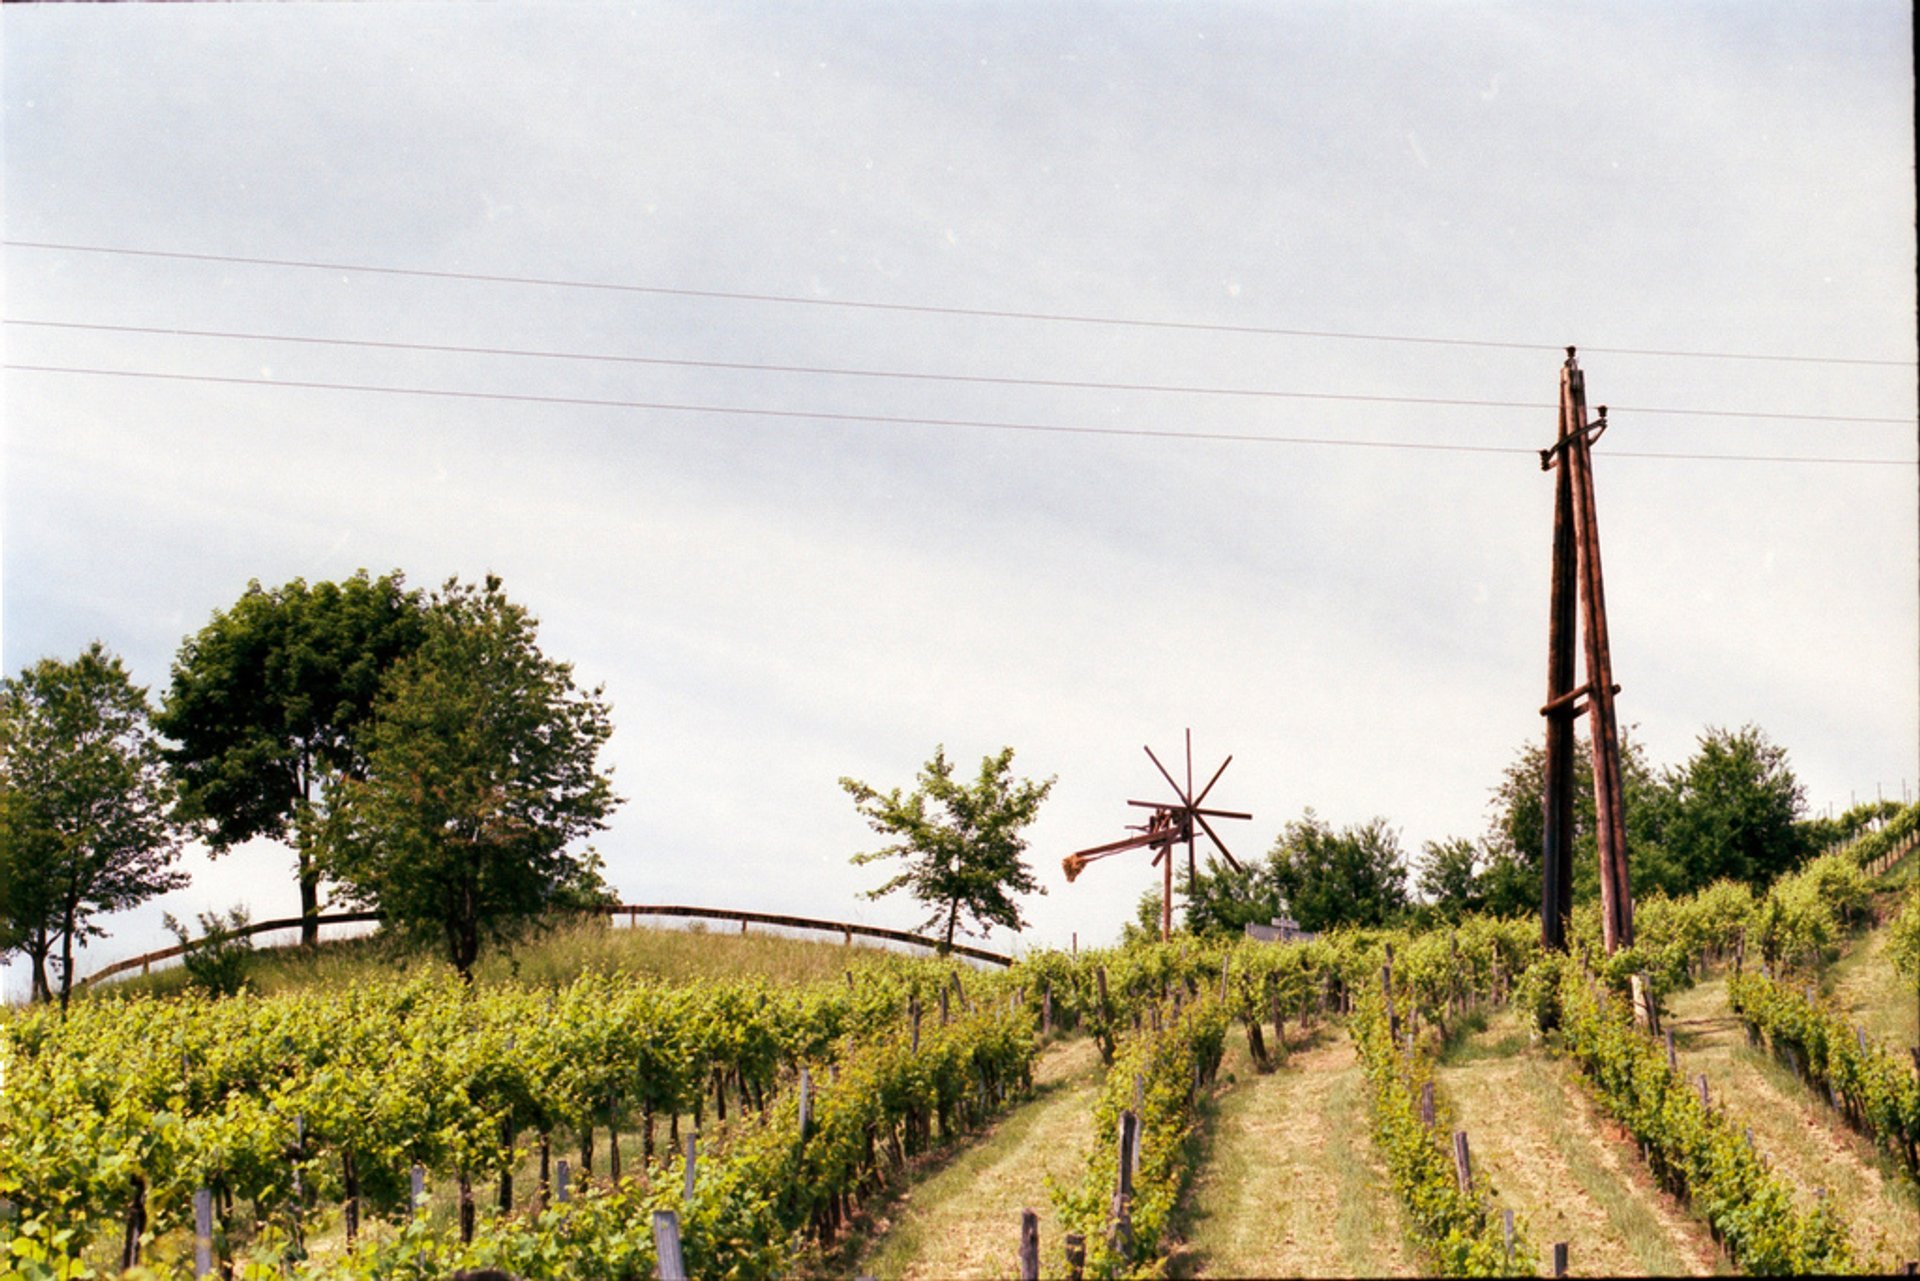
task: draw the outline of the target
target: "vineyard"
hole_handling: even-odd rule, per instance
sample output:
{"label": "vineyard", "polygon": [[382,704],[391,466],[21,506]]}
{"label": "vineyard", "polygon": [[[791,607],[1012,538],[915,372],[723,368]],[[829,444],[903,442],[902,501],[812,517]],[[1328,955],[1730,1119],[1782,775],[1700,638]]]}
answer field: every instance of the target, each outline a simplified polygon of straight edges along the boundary
{"label": "vineyard", "polygon": [[[738,1276],[1538,1274],[1895,1271],[1920,1254],[1920,1084],[1914,1077],[1920,902],[1904,885],[1917,809],[1877,832],[1757,892],[1723,882],[1687,899],[1642,902],[1636,945],[1604,958],[1597,910],[1577,913],[1571,954],[1542,954],[1536,921],[1472,918],[1430,931],[1347,931],[1287,944],[1189,939],[1117,950],[1032,954],[1006,969],[869,953],[824,978],[579,976],[553,984],[406,976],[234,997],[92,995],[70,1007],[6,1012],[0,1126],[0,1223],[8,1277],[168,1276],[434,1278],[490,1267],[520,1278]],[[1636,979],[1656,1005],[1651,1027],[1629,1001]]]}

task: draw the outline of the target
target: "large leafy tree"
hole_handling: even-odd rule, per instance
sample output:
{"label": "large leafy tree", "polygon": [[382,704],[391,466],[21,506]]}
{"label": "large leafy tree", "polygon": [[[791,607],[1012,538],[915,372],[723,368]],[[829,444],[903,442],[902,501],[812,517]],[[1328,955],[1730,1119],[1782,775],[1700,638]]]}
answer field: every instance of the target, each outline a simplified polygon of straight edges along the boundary
{"label": "large leafy tree", "polygon": [[995,925],[1017,930],[1024,925],[1015,896],[1044,891],[1021,857],[1027,845],[1020,832],[1032,821],[1055,781],[1017,780],[1011,773],[1012,747],[984,758],[972,783],[957,780],[941,745],[919,773],[916,788],[909,793],[897,788],[885,793],[845,776],[840,781],[874,831],[896,839],[883,849],[853,855],[852,862],[862,865],[884,859],[904,859],[907,866],[866,896],[874,900],[903,889],[931,909],[921,930],[941,928],[945,947],[950,948],[965,919],[982,935]]}
{"label": "large leafy tree", "polygon": [[180,849],[171,809],[174,794],[150,726],[145,690],[134,685],[119,659],[96,642],[71,663],[49,658],[0,683],[0,841],[8,874],[0,932],[30,959],[32,999],[52,997],[46,962],[57,947],[61,966],[60,998],[64,1006],[72,987],[74,943],[103,932],[90,922],[93,915],[127,908],[185,883],[185,876],[171,867]]}
{"label": "large leafy tree", "polygon": [[259,837],[288,842],[294,849],[306,944],[317,940],[320,872],[310,847],[327,782],[366,771],[356,732],[369,715],[386,671],[419,644],[424,632],[419,592],[406,590],[399,571],[371,580],[364,570],[339,583],[296,580],[270,590],[253,581],[238,601],[185,641],[172,669],[172,684],[154,724],[174,745],[166,753],[181,786],[184,814],[201,822],[215,854]]}
{"label": "large leafy tree", "polygon": [[1737,730],[1710,727],[1699,736],[1697,750],[1684,766],[1667,772],[1665,801],[1660,816],[1663,843],[1687,890],[1723,877],[1761,885],[1792,867],[1809,851],[1808,834],[1797,825],[1804,807],[1804,790],[1791,770],[1785,749],[1771,742],[1760,728],[1749,724]]}
{"label": "large leafy tree", "polygon": [[484,940],[510,938],[544,913],[602,892],[593,850],[575,847],[575,841],[600,828],[620,799],[596,759],[613,728],[602,689],[577,689],[568,664],[548,658],[537,646],[537,620],[505,596],[497,576],[477,587],[449,579],[426,607],[421,643],[393,667],[354,743],[365,769],[334,775],[327,786],[321,862],[344,898],[376,908],[399,930],[438,935],[457,971],[469,976]]}
{"label": "large leafy tree", "polygon": [[1270,875],[1291,916],[1306,930],[1319,931],[1341,925],[1378,926],[1397,919],[1409,907],[1405,860],[1396,834],[1383,817],[1336,831],[1308,809],[1301,818],[1286,825],[1269,856]]}

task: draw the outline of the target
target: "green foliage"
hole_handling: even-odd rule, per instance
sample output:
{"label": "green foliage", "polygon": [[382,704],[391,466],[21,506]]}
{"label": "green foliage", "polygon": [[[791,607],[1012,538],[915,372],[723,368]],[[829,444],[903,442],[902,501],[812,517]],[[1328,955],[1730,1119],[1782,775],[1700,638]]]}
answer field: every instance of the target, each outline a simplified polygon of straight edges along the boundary
{"label": "green foliage", "polygon": [[1335,832],[1308,809],[1301,819],[1288,823],[1268,857],[1272,883],[1303,930],[1320,931],[1343,925],[1376,926],[1394,921],[1408,906],[1405,863],[1396,834],[1382,817]]}
{"label": "green foliage", "polygon": [[[1050,1183],[1050,1193],[1066,1230],[1081,1232],[1087,1244],[1087,1276],[1098,1278],[1163,1275],[1167,1225],[1193,1170],[1194,1142],[1203,1085],[1214,1080],[1222,1055],[1228,1019],[1226,1008],[1207,992],[1191,1002],[1153,1005],[1150,1024],[1121,1041],[1094,1109],[1093,1140],[1083,1155],[1081,1176],[1071,1188]],[[1135,1109],[1135,1079],[1139,1083],[1139,1161],[1128,1211],[1130,1235],[1122,1241],[1110,1233],[1112,1208],[1119,1185],[1119,1136],[1121,1113]]]}
{"label": "green foliage", "polygon": [[164,925],[187,950],[182,954],[182,965],[192,986],[212,996],[230,996],[242,989],[252,948],[251,937],[244,932],[250,922],[247,908],[235,905],[227,914],[201,912],[198,916],[199,935],[197,944],[187,928],[168,912],[163,918]]}
{"label": "green foliage", "polygon": [[984,758],[972,784],[956,781],[942,745],[918,775],[918,786],[909,794],[897,788],[885,793],[845,776],[839,782],[875,831],[896,840],[885,848],[852,856],[857,866],[888,858],[907,859],[907,867],[866,895],[873,900],[903,889],[932,910],[919,931],[942,927],[945,945],[951,947],[956,931],[985,933],[995,925],[1018,931],[1025,924],[1014,896],[1044,891],[1022,858],[1027,844],[1022,834],[1053,786],[1053,778],[1039,783],[1015,779],[1011,774],[1012,747]]}
{"label": "green foliage", "polygon": [[1434,1083],[1432,1055],[1417,1043],[1412,1052],[1394,1041],[1379,982],[1364,988],[1347,1023],[1368,1079],[1375,1146],[1393,1175],[1396,1190],[1407,1210],[1413,1234],[1437,1276],[1534,1275],[1539,1263],[1521,1228],[1516,1230],[1512,1262],[1506,1256],[1504,1226],[1493,1214],[1494,1191],[1483,1172],[1475,1175],[1472,1193],[1460,1188],[1450,1148],[1443,1145],[1453,1131],[1451,1113],[1443,1094],[1435,1090],[1435,1126],[1429,1130],[1420,1114],[1423,1090]]}
{"label": "green foliage", "polygon": [[[786,1274],[796,1236],[824,1232],[889,1163],[975,1125],[1028,1082],[1035,1045],[1032,1004],[1014,1008],[1009,976],[975,976],[950,1024],[925,1018],[915,1053],[905,1009],[911,999],[930,1012],[936,990],[952,990],[958,970],[928,961],[858,971],[853,981],[783,989],[756,982],[678,986],[587,976],[554,993],[522,988],[470,988],[449,977],[266,997],[78,1002],[65,1020],[34,1010],[8,1020],[0,1121],[0,1191],[28,1221],[70,1224],[72,1255],[121,1222],[140,1178],[153,1242],[190,1225],[192,1190],[213,1186],[260,1210],[251,1243],[237,1235],[228,1246],[243,1253],[278,1248],[267,1223],[290,1221],[296,1176],[311,1205],[339,1204],[351,1160],[367,1214],[403,1211],[409,1165],[418,1162],[440,1186],[496,1176],[514,1163],[532,1138],[616,1123],[629,1131],[644,1114],[682,1114],[731,1095],[732,1121],[703,1125],[700,1189],[684,1217],[691,1256],[710,1261],[702,1273]],[[558,1242],[559,1220],[495,1220],[472,1252],[461,1252],[417,1221],[392,1242],[383,1234],[342,1265],[347,1276],[446,1275],[432,1268],[564,1251],[532,1276],[648,1276],[649,1255],[629,1275],[599,1251],[651,1248],[618,1235]],[[680,1182],[655,1166],[651,1187],[677,1190],[664,1204],[630,1183],[594,1224],[612,1235],[625,1214],[676,1203]],[[792,1089],[801,1066],[813,1067],[815,1128],[802,1150]]]}
{"label": "green foliage", "polygon": [[171,809],[174,798],[150,724],[145,691],[133,684],[120,659],[95,642],[71,663],[49,658],[0,683],[0,845],[7,849],[8,894],[0,904],[1,934],[29,956],[33,999],[51,999],[46,962],[57,948],[61,962],[60,998],[64,1005],[72,985],[74,944],[102,932],[90,922],[95,914],[125,909],[185,883],[185,876],[171,868],[180,848]]}
{"label": "green foliage", "polygon": [[[1481,885],[1485,910],[1498,916],[1540,912],[1544,824],[1542,805],[1545,779],[1545,747],[1537,741],[1522,746],[1492,792],[1489,827],[1483,842]],[[1658,821],[1661,786],[1647,762],[1643,747],[1624,732],[1619,743],[1628,854],[1636,892],[1658,888],[1674,889],[1659,842]],[[1573,892],[1576,903],[1598,898],[1598,882],[1591,749],[1585,738],[1576,738],[1574,772]]]}
{"label": "green foliage", "polygon": [[1746,1024],[1750,1039],[1765,1035],[1777,1055],[1784,1056],[1804,1079],[1825,1091],[1838,1105],[1850,1124],[1870,1136],[1911,1174],[1920,1174],[1920,1088],[1905,1057],[1892,1055],[1824,1004],[1770,977],[1746,971],[1729,977],[1727,993],[1729,1006]]}
{"label": "green foliage", "polygon": [[1674,889],[1691,889],[1723,877],[1761,885],[1796,865],[1810,850],[1796,824],[1804,805],[1804,791],[1790,768],[1785,749],[1769,741],[1761,729],[1749,724],[1736,731],[1710,727],[1699,737],[1697,751],[1682,768],[1668,773],[1660,818],[1661,840],[1681,879]]}
{"label": "green foliage", "polygon": [[364,569],[341,583],[296,580],[270,590],[253,581],[237,602],[184,642],[172,668],[172,685],[155,720],[157,730],[176,744],[166,754],[181,788],[184,814],[204,824],[208,844],[217,853],[258,837],[292,842],[297,858],[303,916],[318,912],[318,879],[310,848],[312,813],[328,780],[365,773],[364,754],[355,733],[369,717],[386,671],[418,645],[424,633],[419,592],[405,592],[399,571],[370,581]]}
{"label": "green foliage", "polygon": [[1636,1028],[1626,1002],[1602,990],[1572,965],[1563,965],[1559,990],[1562,1013],[1560,1043],[1592,1083],[1595,1098],[1647,1149],[1654,1174],[1669,1191],[1686,1196],[1724,1242],[1738,1267],[1753,1274],[1848,1272],[1851,1261],[1847,1229],[1824,1200],[1805,1212],[1795,1207],[1789,1185],[1771,1171],[1720,1112],[1709,1110],[1690,1086],[1668,1067],[1663,1048]]}
{"label": "green foliage", "polygon": [[577,690],[568,665],[545,657],[536,643],[536,620],[502,593],[499,578],[489,576],[481,588],[450,581],[431,598],[420,644],[387,673],[370,720],[362,723],[353,739],[364,760],[364,774],[338,774],[327,783],[328,814],[319,834],[323,863],[348,900],[381,909],[390,927],[439,935],[456,970],[470,972],[484,939],[512,938],[547,911],[596,895],[598,858],[571,845],[599,828],[619,800],[595,759],[611,733],[610,712],[600,689]]}
{"label": "green foliage", "polygon": [[1272,864],[1254,864],[1238,869],[1211,858],[1190,878],[1182,871],[1176,874],[1186,901],[1184,917],[1187,930],[1196,936],[1215,935],[1240,937],[1249,923],[1266,924],[1282,914],[1281,895],[1272,875]]}
{"label": "green foliage", "polygon": [[1920,984],[1920,888],[1906,894],[1897,913],[1888,926],[1888,953],[1898,973],[1916,984]]}
{"label": "green foliage", "polygon": [[1462,838],[1451,839],[1425,842],[1416,863],[1416,890],[1420,898],[1431,907],[1437,919],[1446,920],[1483,909],[1487,899],[1487,890],[1480,873],[1487,860],[1485,852],[1473,842]]}
{"label": "green foliage", "polygon": [[1122,923],[1120,944],[1124,949],[1161,942],[1162,912],[1162,890],[1158,886],[1143,891],[1137,902],[1133,919]]}
{"label": "green foliage", "polygon": [[1777,880],[1754,911],[1748,925],[1748,933],[1769,965],[1816,967],[1826,962],[1850,925],[1863,917],[1871,894],[1866,876],[1849,852],[1840,851],[1817,858],[1797,872]]}
{"label": "green foliage", "polygon": [[1848,847],[1848,851],[1860,865],[1864,867],[1912,842],[1916,832],[1920,830],[1920,803],[1902,807],[1896,807],[1889,813],[1883,811],[1880,826],[1860,836]]}
{"label": "green foliage", "polygon": [[1824,853],[1843,845],[1850,845],[1875,831],[1910,807],[1896,801],[1883,799],[1856,804],[1836,817],[1816,816],[1802,820],[1797,824],[1804,849]]}

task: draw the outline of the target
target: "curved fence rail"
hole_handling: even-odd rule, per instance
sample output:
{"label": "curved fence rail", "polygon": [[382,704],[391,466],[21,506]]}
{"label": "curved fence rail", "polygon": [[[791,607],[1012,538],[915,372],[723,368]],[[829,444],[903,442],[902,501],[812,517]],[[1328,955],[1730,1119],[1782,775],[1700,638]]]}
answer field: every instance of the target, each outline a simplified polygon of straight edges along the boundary
{"label": "curved fence rail", "polygon": [[[856,923],[770,913],[676,905],[619,904],[589,909],[591,913],[611,917],[626,916],[631,926],[642,916],[689,918],[740,922],[743,934],[749,924],[841,934],[848,944],[857,936],[940,950],[942,942],[919,934]],[[205,944],[209,940],[201,938],[115,962],[75,982],[76,990],[135,969],[147,974],[155,963],[175,959]],[[224,938],[242,937],[302,927],[303,917],[292,917],[254,923],[225,933]],[[383,913],[374,911],[323,914],[314,919],[320,927],[383,921]],[[1005,967],[1014,963],[1010,956],[957,943],[947,950],[953,955]]]}
{"label": "curved fence rail", "polygon": [[[699,918],[738,921],[743,925],[755,923],[781,927],[841,933],[849,944],[855,935],[940,950],[943,945],[939,940],[908,932],[860,924],[777,914],[671,905],[619,905],[593,909],[609,916],[627,915],[631,923],[641,915]],[[1011,956],[955,943],[947,949],[951,954],[1001,966],[1012,966]]]}

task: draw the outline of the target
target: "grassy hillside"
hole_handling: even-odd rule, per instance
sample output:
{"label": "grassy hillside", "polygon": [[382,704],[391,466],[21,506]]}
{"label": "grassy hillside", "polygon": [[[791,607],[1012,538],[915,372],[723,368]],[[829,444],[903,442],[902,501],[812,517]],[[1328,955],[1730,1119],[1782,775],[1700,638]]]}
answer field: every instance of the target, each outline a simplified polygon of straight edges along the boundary
{"label": "grassy hillside", "polygon": [[[561,985],[588,971],[651,977],[670,982],[758,977],[796,983],[835,978],[848,968],[890,964],[904,953],[877,946],[714,928],[662,929],[611,924],[601,919],[561,923],[512,949],[485,952],[475,970],[476,982]],[[243,972],[247,987],[261,994],[350,985],[372,978],[388,978],[452,971],[447,962],[433,950],[377,934],[325,942],[311,949],[292,946],[256,949],[245,958]],[[170,995],[186,990],[193,980],[184,968],[176,964],[149,974],[111,980],[85,991],[95,993]]]}

